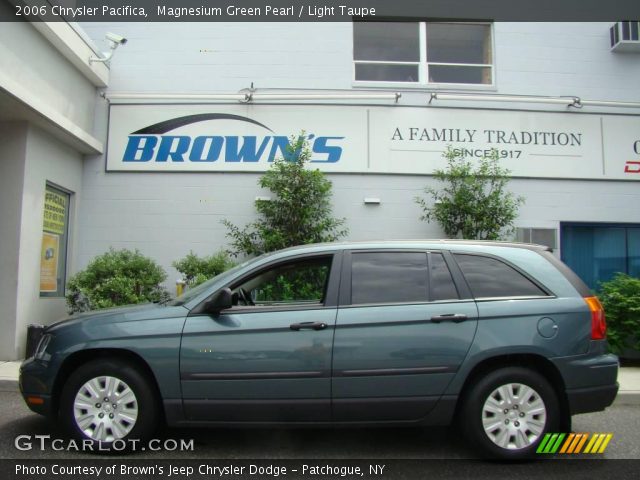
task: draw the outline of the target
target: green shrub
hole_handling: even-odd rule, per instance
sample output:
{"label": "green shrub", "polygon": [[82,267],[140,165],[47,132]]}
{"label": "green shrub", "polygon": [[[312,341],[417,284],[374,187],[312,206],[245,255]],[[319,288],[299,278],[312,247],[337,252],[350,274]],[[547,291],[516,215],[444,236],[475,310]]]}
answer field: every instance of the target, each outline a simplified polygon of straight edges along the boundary
{"label": "green shrub", "polygon": [[173,267],[183,275],[183,279],[186,283],[188,287],[194,287],[215,276],[229,269],[235,265],[226,252],[220,250],[217,254],[203,257],[200,257],[191,252],[183,258],[172,263]]}
{"label": "green shrub", "polygon": [[138,250],[132,251],[127,249],[117,250],[111,249],[107,252],[98,256],[91,261],[85,270],[79,272],[68,280],[66,300],[70,313],[155,301],[162,301],[169,298],[168,292],[160,285],[166,278],[166,273],[155,261],[142,255]]}
{"label": "green shrub", "polygon": [[607,325],[607,339],[612,352],[619,354],[626,348],[640,350],[640,279],[621,273],[617,273],[612,280],[601,283],[598,295],[604,307]]}
{"label": "green shrub", "polygon": [[326,281],[328,274],[328,267],[324,265],[319,265],[315,267],[302,270],[283,271],[269,282],[261,286],[256,293],[256,301],[262,302],[313,301],[322,301]]}
{"label": "green shrub", "polygon": [[434,178],[442,184],[439,188],[428,187],[424,190],[431,198],[431,201],[419,196],[414,199],[424,213],[419,219],[429,222],[435,220],[441,227],[449,238],[496,240],[510,238],[514,230],[513,224],[517,216],[519,206],[524,203],[524,197],[516,196],[507,189],[510,179],[508,170],[501,167],[497,150],[493,150],[489,156],[472,160],[465,158],[461,151],[448,147],[443,156],[447,161],[447,168],[434,171]]}
{"label": "green shrub", "polygon": [[226,219],[222,222],[227,228],[233,255],[253,256],[297,245],[335,241],[346,235],[348,230],[342,227],[347,220],[332,217],[331,195],[332,184],[320,170],[309,168],[312,153],[304,132],[297,137],[291,138],[285,157],[276,159],[267,172],[259,178],[259,186],[270,191],[274,196],[269,200],[257,199],[254,204],[259,217],[256,221],[240,228]]}

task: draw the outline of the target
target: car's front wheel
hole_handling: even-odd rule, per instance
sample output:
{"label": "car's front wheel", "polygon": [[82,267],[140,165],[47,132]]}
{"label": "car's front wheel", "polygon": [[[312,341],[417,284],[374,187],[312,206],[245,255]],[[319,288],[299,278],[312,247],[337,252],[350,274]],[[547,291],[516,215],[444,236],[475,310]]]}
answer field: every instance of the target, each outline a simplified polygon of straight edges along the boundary
{"label": "car's front wheel", "polygon": [[85,441],[89,441],[93,447],[99,446],[101,450],[117,449],[122,450],[132,447],[130,440],[144,440],[149,438],[153,433],[157,424],[158,414],[158,400],[148,379],[137,369],[119,360],[106,359],[93,361],[80,367],[71,374],[64,386],[61,394],[59,416],[62,423],[73,437]]}
{"label": "car's front wheel", "polygon": [[553,388],[545,378],[535,371],[519,367],[509,367],[492,371],[476,382],[468,391],[462,409],[462,426],[472,446],[478,447],[486,456],[507,459],[525,458],[533,454],[547,432],[556,432],[560,424],[560,411],[557,396]]}

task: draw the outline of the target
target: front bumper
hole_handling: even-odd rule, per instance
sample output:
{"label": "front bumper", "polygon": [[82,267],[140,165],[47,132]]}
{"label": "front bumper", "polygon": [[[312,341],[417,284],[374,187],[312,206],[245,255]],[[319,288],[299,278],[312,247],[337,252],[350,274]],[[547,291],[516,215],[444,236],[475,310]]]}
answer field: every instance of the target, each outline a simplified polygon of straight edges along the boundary
{"label": "front bumper", "polygon": [[52,416],[54,411],[50,387],[48,383],[48,365],[44,362],[29,358],[23,362],[20,368],[19,381],[19,388],[24,400],[27,405],[33,412],[46,416]]}

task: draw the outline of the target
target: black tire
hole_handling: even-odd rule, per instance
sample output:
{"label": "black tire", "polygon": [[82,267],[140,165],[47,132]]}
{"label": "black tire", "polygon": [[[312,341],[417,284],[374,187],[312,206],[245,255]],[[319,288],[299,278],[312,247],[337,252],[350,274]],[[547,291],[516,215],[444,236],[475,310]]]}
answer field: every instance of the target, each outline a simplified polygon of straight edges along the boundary
{"label": "black tire", "polygon": [[[58,417],[61,424],[72,438],[85,442],[89,442],[95,452],[128,451],[135,445],[139,448],[143,442],[151,438],[157,427],[160,410],[156,390],[152,385],[147,377],[135,367],[117,359],[100,359],[84,364],[74,371],[67,380],[62,390],[60,399]],[[98,379],[102,377],[110,377],[120,380],[120,388],[126,391],[122,385],[128,386],[136,398],[129,403],[130,395],[126,398],[126,406],[121,408],[137,408],[137,416],[134,422],[120,419],[120,423],[114,426],[112,433],[118,429],[122,433],[129,429],[126,434],[110,434],[111,439],[99,440],[93,438],[82,430],[76,421],[74,404],[77,396],[85,384],[93,379]],[[104,404],[103,408],[112,408],[113,400]],[[108,410],[100,413],[104,416],[115,410]],[[93,416],[92,422],[102,422],[97,417]],[[101,429],[108,432],[110,428],[105,429],[103,425]],[[116,398],[117,392],[112,395]],[[87,415],[92,414],[87,410]],[[116,417],[115,422],[121,417]],[[97,431],[97,427],[92,430]]]}
{"label": "black tire", "polygon": [[[471,446],[480,450],[485,457],[497,459],[521,459],[531,457],[546,433],[557,432],[560,425],[561,413],[557,395],[550,383],[539,373],[523,367],[508,367],[491,371],[475,382],[467,392],[462,404],[460,421],[462,429]],[[515,395],[511,402],[496,390],[504,385],[507,398],[511,394]],[[544,415],[534,413],[540,410],[540,399],[544,406]],[[527,396],[528,402],[512,401],[523,396]],[[496,408],[500,404],[500,412],[495,413],[489,409]],[[517,386],[526,386],[533,390],[531,394],[525,389]],[[490,432],[485,432],[485,421]],[[485,401],[489,403],[485,413]]]}

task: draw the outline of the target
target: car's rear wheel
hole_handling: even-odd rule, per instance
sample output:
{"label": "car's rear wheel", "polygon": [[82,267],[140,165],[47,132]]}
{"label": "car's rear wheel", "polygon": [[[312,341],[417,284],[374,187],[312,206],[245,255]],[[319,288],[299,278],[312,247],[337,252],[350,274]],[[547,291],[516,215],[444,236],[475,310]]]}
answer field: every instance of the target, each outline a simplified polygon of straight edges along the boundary
{"label": "car's rear wheel", "polygon": [[556,393],[548,381],[537,372],[522,367],[510,367],[492,371],[477,381],[468,391],[462,409],[462,425],[468,439],[474,446],[479,448],[486,456],[507,459],[524,458],[533,454],[546,433],[558,431],[560,423],[560,409]]}
{"label": "car's rear wheel", "polygon": [[147,378],[137,369],[119,360],[106,359],[93,361],[80,367],[71,374],[64,386],[61,394],[59,416],[62,423],[73,437],[90,443],[95,449],[106,450],[112,449],[125,450],[133,445],[132,440],[147,440],[153,433],[157,424],[159,409],[155,391]]}

